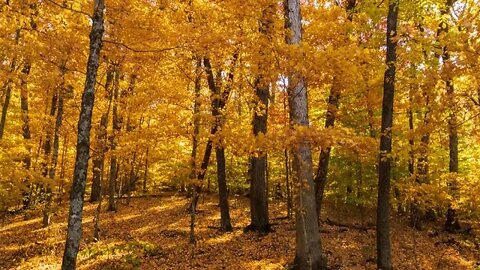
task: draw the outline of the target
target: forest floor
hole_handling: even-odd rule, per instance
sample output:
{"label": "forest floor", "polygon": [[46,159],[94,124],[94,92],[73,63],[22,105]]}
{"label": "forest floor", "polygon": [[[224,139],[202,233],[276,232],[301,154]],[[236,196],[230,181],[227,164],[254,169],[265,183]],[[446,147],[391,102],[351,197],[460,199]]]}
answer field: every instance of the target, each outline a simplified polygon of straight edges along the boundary
{"label": "forest floor", "polygon": [[[123,200],[118,203],[118,212],[101,212],[101,241],[95,242],[93,238],[93,217],[96,204],[86,204],[84,214],[84,229],[77,263],[78,269],[283,269],[292,261],[295,250],[295,234],[294,221],[286,218],[285,204],[272,202],[270,206],[270,216],[274,232],[267,235],[260,235],[250,232],[244,234],[243,229],[249,222],[248,198],[236,197],[230,199],[232,223],[234,231],[230,233],[218,232],[219,212],[215,196],[204,196],[200,199],[196,230],[197,240],[195,249],[189,243],[189,227],[190,215],[185,211],[188,201],[181,195],[168,195],[170,196],[134,198],[128,206]],[[59,209],[50,227],[42,228],[41,210],[26,212],[5,218],[0,224],[0,269],[60,269],[64,245],[66,222],[66,210]],[[477,236],[458,234],[450,234],[428,230],[417,231],[410,228],[396,218],[392,218],[393,261],[396,269],[480,269],[479,231],[474,232]],[[321,233],[323,247],[331,269],[375,269],[375,228],[361,226],[359,220],[350,208],[344,206],[335,208],[327,204],[325,215],[335,224],[324,224]],[[348,227],[338,226],[340,221]]]}

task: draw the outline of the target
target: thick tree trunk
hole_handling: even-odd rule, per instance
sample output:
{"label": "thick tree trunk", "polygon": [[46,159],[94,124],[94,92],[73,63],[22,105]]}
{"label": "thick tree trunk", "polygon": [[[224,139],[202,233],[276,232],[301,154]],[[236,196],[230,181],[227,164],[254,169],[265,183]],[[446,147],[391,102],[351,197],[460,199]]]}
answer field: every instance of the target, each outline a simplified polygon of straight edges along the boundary
{"label": "thick tree trunk", "polygon": [[77,151],[75,165],[73,182],[70,195],[70,208],[68,218],[67,234],[62,266],[62,270],[74,270],[76,267],[76,260],[82,233],[82,222],[83,206],[89,155],[91,121],[94,103],[95,86],[102,42],[102,38],[104,30],[104,18],[103,18],[105,6],[103,0],[95,0],[93,17],[92,18],[92,29],[90,35],[90,47],[87,65],[87,72],[84,91],[82,98],[81,110],[78,125]]}
{"label": "thick tree trunk", "polygon": [[[297,269],[327,269],[326,257],[322,253],[317,214],[315,203],[315,188],[313,178],[311,147],[308,138],[301,137],[293,149],[293,176],[295,184],[298,188],[297,194],[296,213],[296,253],[294,262]],[[294,128],[301,127],[309,127],[307,89],[304,77],[296,71],[292,71],[289,75],[288,80],[288,90],[290,114],[291,122]],[[286,20],[286,28],[291,31],[286,38],[287,44],[294,45],[300,45],[302,38],[302,20],[299,0],[285,0],[284,5]]]}
{"label": "thick tree trunk", "polygon": [[397,41],[395,40],[397,33],[398,1],[393,0],[389,0],[389,5],[387,21],[386,42],[387,49],[386,54],[386,61],[387,67],[384,77],[384,90],[382,108],[382,120],[380,144],[379,171],[378,197],[376,234],[377,238],[377,269],[388,270],[392,269],[391,254],[390,228],[389,224],[390,210],[389,196],[390,192],[391,168],[392,134],[394,95],[395,88],[396,62],[397,55],[396,54]]}
{"label": "thick tree trunk", "polygon": [[[267,174],[266,170],[267,166],[267,154],[261,151],[250,158],[250,209],[251,223],[247,226],[246,230],[251,230],[263,233],[268,233],[270,229],[268,213],[268,203]],[[252,123],[254,136],[256,137],[261,134],[265,135],[267,131],[269,88],[269,83],[265,79],[265,74],[269,67],[269,59],[265,57],[264,51],[259,52],[260,57],[258,65],[259,73],[255,82],[256,107],[254,107],[254,117]],[[271,42],[271,34],[273,25],[272,17],[275,11],[275,5],[268,5],[263,11],[259,29],[262,41],[267,42]]]}
{"label": "thick tree trunk", "polygon": [[[267,158],[266,153],[261,152],[256,156],[251,157],[250,168],[250,176],[251,180],[250,187],[250,209],[251,223],[247,226],[246,230],[251,230],[263,233],[268,233],[270,229],[268,213],[268,196],[266,172],[266,166]],[[267,131],[268,103],[269,93],[269,88],[261,77],[257,79],[256,86],[256,95],[258,99],[258,108],[255,109],[253,123],[253,132],[256,137],[261,134],[265,135]]]}

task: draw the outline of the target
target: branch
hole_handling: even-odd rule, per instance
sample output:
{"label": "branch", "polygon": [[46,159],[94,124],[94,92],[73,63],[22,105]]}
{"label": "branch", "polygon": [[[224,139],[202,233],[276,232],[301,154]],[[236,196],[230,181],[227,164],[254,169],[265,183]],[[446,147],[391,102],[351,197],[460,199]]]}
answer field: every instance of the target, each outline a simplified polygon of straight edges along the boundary
{"label": "branch", "polygon": [[140,53],[158,53],[176,49],[182,47],[180,46],[170,47],[158,49],[142,49],[134,48],[129,45],[120,42],[109,40],[103,40],[104,43],[107,43],[117,45],[125,48],[133,52]]}
{"label": "branch", "polygon": [[48,2],[54,5],[63,9],[65,9],[71,11],[75,13],[77,13],[88,16],[89,18],[93,18],[92,17],[89,13],[79,10],[74,9],[69,7],[65,5],[62,5],[58,3],[53,0],[46,0],[46,2]]}

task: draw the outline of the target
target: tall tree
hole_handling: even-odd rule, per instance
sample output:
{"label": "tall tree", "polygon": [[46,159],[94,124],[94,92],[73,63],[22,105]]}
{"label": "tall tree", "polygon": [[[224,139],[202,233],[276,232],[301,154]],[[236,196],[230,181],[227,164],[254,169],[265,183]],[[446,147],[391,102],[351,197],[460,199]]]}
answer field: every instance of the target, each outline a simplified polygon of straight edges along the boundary
{"label": "tall tree", "polygon": [[[312,166],[311,144],[307,138],[301,137],[297,142],[292,151],[293,155],[293,178],[298,188],[296,204],[296,253],[294,262],[297,269],[327,269],[327,262],[321,250],[321,244],[319,232],[318,220],[315,203],[315,195]],[[288,75],[288,88],[290,119],[294,128],[305,127],[309,127],[307,88],[304,76],[297,71],[290,71]],[[300,2],[299,0],[284,0],[284,8],[286,23],[286,28],[289,32],[286,38],[286,42],[293,47],[298,46],[302,40],[302,20]]]}
{"label": "tall tree", "polygon": [[[260,150],[257,154],[250,158],[250,210],[251,222],[246,229],[265,233],[269,231],[268,201],[267,178],[267,154]],[[269,95],[269,83],[265,77],[269,66],[267,57],[265,56],[264,47],[259,52],[260,57],[258,67],[259,73],[256,79],[255,84],[256,105],[254,108],[254,117],[252,123],[254,136],[258,137],[260,134],[265,135],[267,131],[268,105]],[[273,24],[272,18],[275,12],[275,5],[271,4],[264,8],[260,22],[259,30],[262,41],[267,42],[272,41],[271,37]]]}
{"label": "tall tree", "polygon": [[378,191],[377,214],[376,237],[377,235],[377,269],[392,270],[391,255],[391,248],[389,219],[390,205],[389,201],[390,193],[391,167],[392,159],[391,155],[392,147],[392,136],[393,112],[397,55],[396,54],[397,43],[396,39],[397,33],[397,28],[398,8],[399,0],[389,0],[388,7],[386,38],[386,63],[387,67],[384,76],[384,86],[382,108],[382,115],[380,145],[379,163],[378,168],[379,174]]}
{"label": "tall tree", "polygon": [[90,197],[89,202],[96,202],[100,200],[101,194],[103,176],[105,159],[105,153],[107,149],[107,132],[109,113],[110,112],[113,94],[110,89],[114,76],[114,71],[112,68],[108,68],[106,77],[105,90],[106,96],[108,104],[106,109],[103,113],[101,117],[97,133],[97,152],[94,157],[93,162],[93,175],[92,188]]}
{"label": "tall tree", "polygon": [[[326,147],[322,147],[320,153],[318,169],[314,179],[315,184],[316,200],[316,208],[318,217],[320,222],[321,215],[321,211],[325,188],[327,180],[329,163],[331,150],[330,146]],[[325,120],[325,128],[332,128],[335,124],[336,116],[339,105],[340,94],[341,90],[338,85],[337,77],[334,77],[327,103],[327,110]],[[350,22],[353,20],[353,11],[356,5],[356,0],[348,0],[346,5],[347,17]]]}
{"label": "tall tree", "polygon": [[[451,194],[456,199],[458,190],[457,175],[459,171],[458,148],[457,112],[456,114],[457,107],[455,97],[454,85],[452,75],[453,62],[447,45],[442,45],[442,52],[441,56],[443,64],[443,68],[442,72],[444,73],[447,98],[447,107],[449,112],[448,119],[449,154],[449,171],[452,175],[449,176],[448,186]],[[439,37],[442,41],[445,41],[445,37],[449,30],[448,18],[449,16],[450,10],[455,0],[446,0],[445,6],[441,9],[442,20],[438,29]],[[454,232],[460,227],[456,216],[455,210],[450,203],[447,210],[445,225],[445,229],[450,232]]]}
{"label": "tall tree", "polygon": [[[56,107],[56,113],[54,129],[53,136],[53,143],[51,160],[49,161],[50,165],[48,169],[48,176],[53,183],[55,176],[58,159],[59,152],[60,130],[63,122],[64,102],[65,95],[66,89],[65,81],[66,65],[65,61],[60,67],[60,71],[62,75],[60,85],[58,91],[58,95]],[[47,194],[47,198],[46,205],[43,217],[43,226],[46,227],[50,224],[51,210],[50,208],[53,194],[50,185]]]}
{"label": "tall tree", "polygon": [[80,115],[78,122],[78,126],[77,151],[75,165],[73,182],[70,194],[70,208],[68,218],[68,222],[67,233],[62,265],[62,270],[74,270],[76,267],[76,262],[80,241],[82,234],[82,220],[84,197],[89,155],[91,122],[94,103],[95,91],[95,87],[102,43],[102,39],[104,31],[104,13],[105,7],[104,0],[94,0],[94,9],[92,19],[92,26],[90,34],[90,40],[89,53],[84,91],[82,97],[82,101]]}
{"label": "tall tree", "polygon": [[[121,128],[120,122],[120,118],[118,113],[119,95],[119,87],[120,71],[118,65],[119,64],[115,64],[114,72],[113,87],[113,96],[112,121],[113,131],[110,138],[110,151],[116,151],[117,137],[119,132]],[[108,211],[116,211],[115,200],[115,193],[117,182],[118,169],[119,165],[118,165],[116,153],[112,152],[111,154],[110,167],[109,186],[109,190]]]}

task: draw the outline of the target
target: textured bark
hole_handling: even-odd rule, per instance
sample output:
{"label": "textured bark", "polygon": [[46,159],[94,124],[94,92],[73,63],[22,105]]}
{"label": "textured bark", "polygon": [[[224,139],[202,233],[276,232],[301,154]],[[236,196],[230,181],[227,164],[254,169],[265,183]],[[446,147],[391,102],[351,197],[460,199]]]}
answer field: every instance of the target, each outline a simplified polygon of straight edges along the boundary
{"label": "textured bark", "polygon": [[[298,189],[296,196],[296,253],[294,262],[296,269],[327,269],[326,257],[322,255],[321,244],[319,232],[318,220],[315,203],[315,190],[313,178],[311,146],[307,138],[298,138],[298,144],[292,149],[293,157],[293,176],[294,182]],[[288,88],[290,119],[293,127],[309,127],[307,89],[304,77],[296,71],[290,71],[288,78]],[[284,3],[286,22],[286,27],[290,32],[286,38],[287,44],[294,45],[300,44],[302,39],[302,21],[299,0],[286,0]]]}
{"label": "textured bark", "polygon": [[105,153],[107,149],[107,131],[109,114],[111,106],[113,94],[109,91],[112,84],[114,75],[113,69],[109,68],[107,72],[105,87],[106,92],[108,97],[108,103],[107,110],[102,114],[99,125],[97,136],[97,141],[98,145],[97,152],[93,160],[93,177],[91,194],[89,202],[98,202],[101,198],[101,193],[103,177],[104,166],[105,160]]}
{"label": "textured bark", "polygon": [[[110,138],[110,150],[115,152],[116,146],[116,137],[121,128],[120,121],[118,113],[119,85],[119,71],[118,66],[115,69],[114,77],[113,94],[112,122],[113,128],[113,132]],[[116,185],[118,172],[118,167],[116,154],[112,152],[111,156],[110,165],[109,188],[109,192],[108,211],[116,211],[115,198]]]}
{"label": "textured bark", "polygon": [[390,227],[389,224],[390,206],[389,202],[391,175],[391,166],[392,160],[391,156],[392,146],[392,134],[394,95],[395,88],[396,62],[396,50],[397,44],[395,38],[397,34],[398,1],[394,0],[389,0],[389,4],[387,21],[386,42],[387,51],[386,52],[386,61],[387,67],[384,77],[384,89],[382,107],[382,119],[380,143],[379,173],[376,234],[377,240],[377,269],[388,270],[392,269],[391,254]]}
{"label": "textured bark", "polygon": [[102,42],[102,38],[104,30],[104,18],[103,18],[105,6],[103,0],[95,0],[93,17],[92,18],[92,28],[90,34],[90,42],[89,55],[87,63],[87,72],[78,126],[77,151],[75,165],[73,182],[70,195],[70,208],[68,218],[67,234],[62,266],[62,270],[74,270],[76,267],[76,260],[82,233],[82,220],[84,197],[89,156],[90,138],[91,121],[94,103],[95,86]]}

